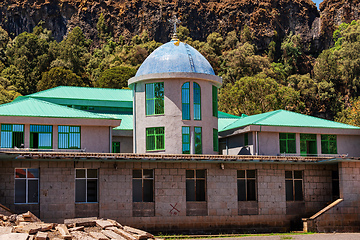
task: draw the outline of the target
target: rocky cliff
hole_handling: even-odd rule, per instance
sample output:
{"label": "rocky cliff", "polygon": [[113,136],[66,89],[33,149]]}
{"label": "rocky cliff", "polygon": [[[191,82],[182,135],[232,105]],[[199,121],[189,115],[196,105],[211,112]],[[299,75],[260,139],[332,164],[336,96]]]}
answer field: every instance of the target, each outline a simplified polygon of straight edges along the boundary
{"label": "rocky cliff", "polygon": [[140,34],[143,30],[147,30],[150,37],[163,43],[169,40],[171,26],[168,21],[175,13],[179,17],[182,25],[188,28],[193,39],[204,40],[208,34],[215,31],[224,35],[228,32],[234,30],[240,31],[244,25],[248,25],[254,34],[254,41],[259,49],[266,49],[270,41],[282,37],[291,32],[301,35],[305,41],[313,48],[318,48],[320,33],[320,15],[314,3],[310,0],[176,0],[109,0],[105,1],[99,0],[3,0],[0,4],[0,25],[14,37],[24,31],[32,31],[33,27],[42,22],[43,26],[51,30],[56,40],[61,41],[68,31],[75,26],[80,26],[89,38],[96,40],[97,36],[96,25],[100,14],[103,13],[106,21],[115,39],[122,35],[129,40],[134,34]]}

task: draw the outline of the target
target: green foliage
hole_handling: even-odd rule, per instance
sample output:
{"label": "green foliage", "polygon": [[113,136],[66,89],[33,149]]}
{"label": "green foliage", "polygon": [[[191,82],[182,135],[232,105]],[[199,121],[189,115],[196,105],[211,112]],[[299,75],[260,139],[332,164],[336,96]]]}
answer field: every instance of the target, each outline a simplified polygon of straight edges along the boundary
{"label": "green foliage", "polygon": [[105,21],[105,18],[103,13],[101,13],[98,20],[97,25],[98,37],[103,40],[107,40],[110,36],[109,31],[109,29]]}
{"label": "green foliage", "polygon": [[96,87],[105,88],[114,88],[119,89],[128,87],[127,80],[132,77],[136,75],[136,69],[128,67],[120,66],[117,67],[114,67],[106,70],[103,72],[98,80],[95,85]]}
{"label": "green foliage", "polygon": [[4,49],[9,41],[10,41],[10,38],[7,32],[0,26],[0,49]]}
{"label": "green foliage", "polygon": [[251,30],[250,29],[247,25],[244,25],[244,26],[241,32],[240,37],[241,43],[251,43],[253,39],[253,35]]}
{"label": "green foliage", "polygon": [[42,79],[38,82],[37,87],[38,91],[41,91],[59,86],[85,86],[85,85],[81,78],[74,73],[70,70],[65,69],[62,67],[56,67],[51,69],[47,72],[42,73]]}
{"label": "green foliage", "polygon": [[358,98],[351,99],[350,102],[350,106],[347,108],[338,113],[335,119],[336,121],[352,125],[360,127],[360,97],[356,97]]}
{"label": "green foliage", "polygon": [[286,87],[276,82],[273,78],[268,77],[263,73],[261,73],[251,77],[244,77],[237,81],[233,84],[229,83],[224,86],[220,91],[219,98],[219,110],[222,111],[240,116],[242,114],[251,115],[279,109],[284,109],[296,111],[301,111],[304,105],[300,100],[300,94],[291,87]]}
{"label": "green foliage", "polygon": [[[0,104],[2,104],[7,103],[12,101],[19,96],[21,96],[21,94],[13,90],[6,90],[1,84],[0,87]],[[0,82],[2,82],[1,76],[0,78]]]}
{"label": "green foliage", "polygon": [[293,33],[289,33],[291,34],[285,38],[281,45],[282,55],[282,60],[285,66],[286,71],[290,74],[294,74],[297,72],[298,68],[298,60],[300,56],[302,53],[302,47],[301,39],[299,35],[294,35]]}

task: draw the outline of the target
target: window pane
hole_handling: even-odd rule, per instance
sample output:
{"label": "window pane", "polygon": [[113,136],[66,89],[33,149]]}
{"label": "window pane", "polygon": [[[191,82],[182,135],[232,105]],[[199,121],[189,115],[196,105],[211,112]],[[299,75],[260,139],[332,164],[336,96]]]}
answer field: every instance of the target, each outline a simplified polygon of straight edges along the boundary
{"label": "window pane", "polygon": [[15,203],[26,203],[26,180],[24,179],[15,179]]}
{"label": "window pane", "polygon": [[28,183],[28,203],[38,203],[38,180],[29,180]]}
{"label": "window pane", "polygon": [[205,170],[196,170],[196,178],[205,178]]}
{"label": "window pane", "polygon": [[80,148],[80,133],[69,133],[69,148],[76,149]]}
{"label": "window pane", "polygon": [[186,178],[194,178],[194,170],[186,170]]}
{"label": "window pane", "polygon": [[133,202],[142,202],[142,180],[140,179],[133,179]]}
{"label": "window pane", "polygon": [[286,152],[291,153],[296,153],[296,141],[294,140],[288,140],[288,151]]}
{"label": "window pane", "polygon": [[302,179],[302,171],[294,171],[294,179]]}
{"label": "window pane", "polygon": [[187,179],[186,182],[186,201],[194,201],[196,200],[195,195],[195,180],[193,180]]}
{"label": "window pane", "polygon": [[205,201],[205,180],[196,180],[196,201]]}
{"label": "window pane", "polygon": [[97,169],[87,169],[87,178],[97,178]]}
{"label": "window pane", "polygon": [[50,133],[39,133],[39,148],[43,147],[47,147],[51,148],[52,144],[52,134]]}
{"label": "window pane", "polygon": [[27,173],[27,177],[30,178],[38,178],[39,176],[39,170],[37,169],[28,169]]}
{"label": "window pane", "polygon": [[85,169],[76,169],[76,178],[85,178],[86,176],[85,171],[87,170]]}
{"label": "window pane", "polygon": [[295,201],[301,201],[303,200],[302,187],[302,180],[294,180],[295,188]]}
{"label": "window pane", "polygon": [[133,173],[133,178],[140,178],[141,180],[142,176],[142,170],[135,170],[134,168]]}
{"label": "window pane", "polygon": [[15,169],[15,178],[26,178],[26,169]]}
{"label": "window pane", "polygon": [[144,169],[143,172],[143,177],[146,178],[151,178],[152,180],[153,176],[153,170],[151,169]]}
{"label": "window pane", "polygon": [[255,201],[256,199],[256,191],[255,180],[247,180],[247,201]]}
{"label": "window pane", "polygon": [[144,190],[143,188],[144,197],[143,201],[146,202],[153,202],[153,180],[144,180]]}
{"label": "window pane", "polygon": [[245,178],[245,170],[238,170],[237,173],[237,178]]}
{"label": "window pane", "polygon": [[256,171],[254,170],[248,170],[246,171],[247,175],[247,178],[255,178],[256,176]]}
{"label": "window pane", "polygon": [[190,86],[189,82],[185,83],[184,83],[182,87],[182,119],[185,120],[190,120]]}
{"label": "window pane", "polygon": [[4,148],[10,148],[14,147],[12,145],[12,132],[1,132],[1,147]]}
{"label": "window pane", "polygon": [[293,181],[291,180],[287,180],[285,181],[286,187],[286,201],[291,201],[295,200],[293,198]]}
{"label": "window pane", "polygon": [[238,201],[246,201],[246,191],[245,180],[237,180],[238,190]]}
{"label": "window pane", "polygon": [[86,180],[84,179],[78,180],[80,179],[76,179],[76,184],[75,189],[76,187],[75,200],[77,202],[86,202]]}
{"label": "window pane", "polygon": [[97,180],[95,179],[89,179],[91,180],[87,180],[87,202],[97,202]]}
{"label": "window pane", "polygon": [[285,178],[290,179],[292,179],[292,171],[285,171]]}

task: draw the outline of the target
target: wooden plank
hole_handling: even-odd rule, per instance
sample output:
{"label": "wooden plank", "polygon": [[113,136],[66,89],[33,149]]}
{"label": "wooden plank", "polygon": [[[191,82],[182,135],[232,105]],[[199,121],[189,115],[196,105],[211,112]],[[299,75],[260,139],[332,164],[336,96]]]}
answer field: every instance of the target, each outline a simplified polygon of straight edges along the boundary
{"label": "wooden plank", "polygon": [[108,236],[107,238],[103,233],[99,232],[89,232],[89,235],[98,240],[108,240]]}
{"label": "wooden plank", "polygon": [[131,226],[124,226],[124,230],[131,233],[136,234],[139,236],[139,239],[148,238],[153,238],[155,237],[151,234],[142,230],[130,227]]}
{"label": "wooden plank", "polygon": [[49,233],[43,232],[37,232],[36,237],[35,235],[35,240],[47,240],[48,234]]}
{"label": "wooden plank", "polygon": [[27,240],[29,235],[30,234],[24,233],[7,233],[9,234],[0,235],[0,240]]}
{"label": "wooden plank", "polygon": [[104,229],[107,227],[111,227],[115,225],[109,221],[105,220],[96,220],[95,223],[96,221],[96,225]]}
{"label": "wooden plank", "polygon": [[82,218],[66,219],[64,220],[64,224],[68,225],[73,224],[76,226],[94,226],[96,225],[95,221],[97,220],[97,217],[89,217],[87,218]]}
{"label": "wooden plank", "polygon": [[[88,234],[84,232],[80,231],[75,231],[71,232],[71,234],[74,240],[97,240]],[[107,240],[109,240],[108,238]]]}
{"label": "wooden plank", "polygon": [[137,240],[137,238],[131,234],[127,232],[122,229],[121,229],[114,227],[109,227],[105,229],[111,230],[125,238],[125,239],[130,240]]}
{"label": "wooden plank", "polygon": [[15,231],[15,232],[22,233],[36,234],[39,231],[47,231],[53,228],[53,224],[51,222],[50,224],[44,223],[26,223],[26,225],[22,225],[16,226],[14,227]]}
{"label": "wooden plank", "polygon": [[84,226],[78,226],[80,227],[75,227],[68,229],[69,232],[78,231],[83,231],[84,230]]}
{"label": "wooden plank", "polygon": [[101,232],[106,236],[110,238],[110,239],[121,240],[127,240],[124,238],[120,235],[116,233],[111,230],[102,230]]}
{"label": "wooden plank", "polygon": [[65,224],[59,224],[56,228],[59,232],[61,235],[63,239],[72,239],[72,237],[69,232]]}
{"label": "wooden plank", "polygon": [[115,226],[121,229],[123,229],[123,226],[119,223],[116,221],[111,219],[107,219],[107,221],[109,221]]}
{"label": "wooden plank", "polygon": [[0,227],[0,235],[5,234],[12,233],[14,229],[13,227]]}

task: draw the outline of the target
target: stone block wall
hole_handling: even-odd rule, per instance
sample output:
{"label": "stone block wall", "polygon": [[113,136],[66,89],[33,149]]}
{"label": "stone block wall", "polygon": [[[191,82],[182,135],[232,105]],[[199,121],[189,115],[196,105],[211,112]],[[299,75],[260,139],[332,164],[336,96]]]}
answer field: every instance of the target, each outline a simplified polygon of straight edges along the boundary
{"label": "stone block wall", "polygon": [[[173,232],[228,232],[235,231],[239,232],[284,231],[289,230],[294,220],[310,216],[320,210],[332,199],[331,192],[331,171],[337,169],[337,165],[303,164],[285,164],[237,163],[224,163],[224,170],[219,163],[185,162],[166,163],[160,162],[68,161],[16,161],[0,161],[0,203],[17,212],[32,211],[44,221],[61,222],[66,218],[90,216],[115,219],[124,224],[152,231]],[[39,204],[14,204],[14,169],[19,167],[40,168]],[[98,169],[98,203],[75,204],[75,168]],[[154,169],[154,203],[139,205],[133,204],[132,175],[133,169]],[[186,202],[186,174],[186,169],[206,169],[206,202]],[[257,178],[257,200],[249,202],[239,202],[237,198],[237,170],[256,170]],[[304,201],[298,202],[287,202],[285,196],[285,170],[303,170],[303,185]],[[193,217],[188,211],[189,203],[200,209]],[[147,214],[142,215],[141,211],[133,211],[139,209],[145,209]],[[153,213],[149,212],[149,208],[153,209]],[[351,189],[345,188],[349,193]],[[250,208],[245,212],[244,208]],[[299,204],[303,207],[294,206]]]}

